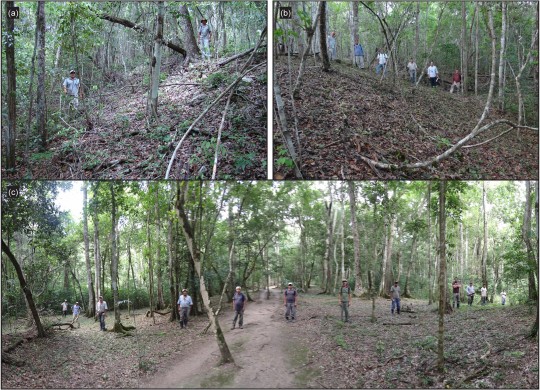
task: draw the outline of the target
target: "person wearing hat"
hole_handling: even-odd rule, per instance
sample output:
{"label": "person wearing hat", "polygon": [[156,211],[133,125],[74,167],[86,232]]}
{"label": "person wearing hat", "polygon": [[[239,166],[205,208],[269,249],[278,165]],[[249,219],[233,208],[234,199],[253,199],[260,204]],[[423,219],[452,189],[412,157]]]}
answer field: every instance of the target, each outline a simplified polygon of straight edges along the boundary
{"label": "person wearing hat", "polygon": [[183,289],[181,295],[180,295],[177,303],[180,316],[180,324],[181,328],[187,327],[190,309],[193,305],[192,298],[188,294],[187,289]]}
{"label": "person wearing hat", "polygon": [[65,79],[63,85],[63,89],[65,94],[71,98],[69,105],[74,107],[77,111],[79,105],[78,96],[82,97],[82,91],[80,91],[80,80],[74,76],[77,74],[73,68],[70,72],[70,77]]}
{"label": "person wearing hat", "polygon": [[341,309],[341,321],[349,322],[349,313],[348,309],[350,305],[351,299],[351,289],[348,283],[347,279],[343,279],[339,294],[338,293],[339,302]]}
{"label": "person wearing hat", "polygon": [[390,291],[390,295],[392,302],[391,307],[391,311],[392,315],[394,314],[394,310],[397,309],[397,313],[399,316],[400,312],[400,288],[397,281],[396,280],[393,286],[392,285]]}
{"label": "person wearing hat", "polygon": [[63,300],[65,301],[61,304],[62,308],[63,315],[64,319],[67,315],[68,309],[69,304],[68,304],[67,300]]}
{"label": "person wearing hat", "polygon": [[73,325],[76,321],[78,324],[79,329],[80,327],[79,317],[80,313],[80,307],[79,302],[76,302],[74,306],[72,307],[73,317],[72,323]]}
{"label": "person wearing hat", "polygon": [[99,299],[96,306],[96,315],[99,319],[100,325],[100,330],[102,331],[106,331],[105,322],[105,318],[108,307],[106,301],[104,301],[102,296],[99,296]]}
{"label": "person wearing hat", "polygon": [[295,320],[296,315],[297,299],[298,295],[296,289],[294,289],[292,283],[288,283],[288,286],[284,293],[284,305],[286,306],[286,310],[285,317],[287,321],[291,320]]}
{"label": "person wearing hat", "polygon": [[199,26],[198,33],[199,42],[200,42],[202,50],[203,58],[206,57],[210,60],[210,47],[209,43],[212,35],[210,28],[207,24],[207,20],[203,18],[201,21],[201,25]]}
{"label": "person wearing hat", "polygon": [[247,300],[246,296],[241,292],[241,287],[237,285],[236,290],[232,300],[233,310],[235,311],[235,315],[233,320],[233,324],[231,330],[235,329],[237,320],[238,320],[240,330],[243,329],[243,314],[246,306]]}

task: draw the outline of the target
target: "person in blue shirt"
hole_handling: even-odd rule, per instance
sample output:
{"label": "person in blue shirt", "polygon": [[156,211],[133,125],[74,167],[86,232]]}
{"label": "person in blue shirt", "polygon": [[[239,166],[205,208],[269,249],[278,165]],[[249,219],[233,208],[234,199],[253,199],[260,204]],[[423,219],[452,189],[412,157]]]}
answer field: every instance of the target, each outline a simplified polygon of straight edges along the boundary
{"label": "person in blue shirt", "polygon": [[183,289],[181,295],[180,295],[177,303],[180,316],[180,324],[182,329],[187,326],[189,315],[189,311],[193,304],[192,299],[188,294],[187,289]]}
{"label": "person in blue shirt", "polygon": [[79,329],[80,327],[79,317],[80,313],[80,307],[79,302],[76,302],[74,306],[72,307],[73,317],[72,323],[73,325],[76,321],[77,322]]}
{"label": "person in blue shirt", "polygon": [[364,53],[362,45],[359,42],[358,38],[355,38],[354,52],[355,58],[355,62],[359,68],[363,69],[364,67]]}

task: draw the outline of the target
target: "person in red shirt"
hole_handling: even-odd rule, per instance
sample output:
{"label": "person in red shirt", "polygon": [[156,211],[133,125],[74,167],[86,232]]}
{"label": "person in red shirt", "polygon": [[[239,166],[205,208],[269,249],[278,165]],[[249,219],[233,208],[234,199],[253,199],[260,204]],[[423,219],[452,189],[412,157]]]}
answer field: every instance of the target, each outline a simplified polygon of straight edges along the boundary
{"label": "person in red shirt", "polygon": [[461,74],[460,74],[458,69],[457,68],[453,74],[453,82],[450,91],[450,93],[453,93],[454,86],[457,86],[457,90],[459,91],[461,84]]}

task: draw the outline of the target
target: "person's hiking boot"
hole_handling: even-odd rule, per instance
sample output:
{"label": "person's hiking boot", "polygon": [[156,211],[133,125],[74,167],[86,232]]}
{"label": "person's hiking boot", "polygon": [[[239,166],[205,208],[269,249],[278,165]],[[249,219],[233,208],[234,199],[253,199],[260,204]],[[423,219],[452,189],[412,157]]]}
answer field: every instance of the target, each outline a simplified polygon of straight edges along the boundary
{"label": "person's hiking boot", "polygon": [[285,317],[287,321],[289,321],[289,317]]}
{"label": "person's hiking boot", "polygon": [[243,328],[242,324],[241,326],[239,326],[240,329],[244,329]]}
{"label": "person's hiking boot", "polygon": [[235,329],[235,325],[234,324],[231,328],[231,330],[234,330]]}

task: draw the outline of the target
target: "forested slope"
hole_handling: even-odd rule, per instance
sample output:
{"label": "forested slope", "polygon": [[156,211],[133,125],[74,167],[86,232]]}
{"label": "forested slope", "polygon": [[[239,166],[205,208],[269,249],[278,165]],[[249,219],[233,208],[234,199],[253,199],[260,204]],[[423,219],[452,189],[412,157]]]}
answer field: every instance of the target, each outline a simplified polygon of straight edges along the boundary
{"label": "forested slope", "polygon": [[[394,85],[390,71],[382,81],[372,68],[360,69],[344,63],[332,62],[330,72],[322,72],[320,63],[309,57],[299,95],[295,100],[300,143],[294,145],[301,152],[301,169],[305,179],[384,179],[419,178],[464,179],[489,178],[493,179],[534,178],[538,177],[538,132],[531,130],[515,130],[485,144],[461,149],[432,167],[415,170],[385,171],[372,167],[360,159],[359,154],[384,163],[415,163],[440,154],[471,132],[480,118],[485,105],[485,97],[465,96],[456,93],[452,94],[440,87],[433,89],[422,83],[416,88],[411,87],[405,75],[398,76]],[[292,61],[292,76],[286,60],[282,57],[275,64],[277,77],[281,87],[287,115],[293,117],[289,79],[295,80],[300,61],[295,57]],[[487,130],[466,144],[475,145],[491,139],[502,133],[508,126],[502,124]],[[502,118],[517,122],[513,114],[492,108],[482,125]],[[286,155],[281,132],[275,131],[274,142],[276,159]],[[278,178],[293,178],[295,173],[277,160],[275,171]]]}

